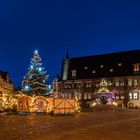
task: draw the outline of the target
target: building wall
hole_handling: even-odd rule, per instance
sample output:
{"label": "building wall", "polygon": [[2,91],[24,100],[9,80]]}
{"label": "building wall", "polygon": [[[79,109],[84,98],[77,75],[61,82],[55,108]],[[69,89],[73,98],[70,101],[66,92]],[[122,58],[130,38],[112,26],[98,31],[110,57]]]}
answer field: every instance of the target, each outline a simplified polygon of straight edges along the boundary
{"label": "building wall", "polygon": [[[96,93],[100,91],[103,87],[104,88],[109,91],[107,92],[111,92],[115,93],[114,98],[114,100],[118,106],[122,107],[126,106],[131,108],[132,107],[140,107],[140,76],[129,76],[125,77],[114,77],[108,78],[102,79],[104,78],[90,79],[82,79],[68,80],[62,81],[62,93],[63,97],[69,98],[73,98],[77,97],[82,103],[82,104],[86,104],[86,102],[92,102],[94,103],[96,99]],[[106,85],[101,85],[102,80],[104,80],[106,81]],[[131,95],[132,92],[132,96],[136,96],[131,98],[128,96]],[[136,95],[137,92],[137,97]]]}
{"label": "building wall", "polygon": [[0,96],[7,95],[13,94],[11,93],[14,92],[14,86],[9,80],[9,79],[6,80],[2,79],[1,75],[0,78]]}
{"label": "building wall", "polygon": [[61,81],[59,82],[53,82],[53,94],[55,98],[57,98],[62,97],[61,93],[62,89],[62,82]]}

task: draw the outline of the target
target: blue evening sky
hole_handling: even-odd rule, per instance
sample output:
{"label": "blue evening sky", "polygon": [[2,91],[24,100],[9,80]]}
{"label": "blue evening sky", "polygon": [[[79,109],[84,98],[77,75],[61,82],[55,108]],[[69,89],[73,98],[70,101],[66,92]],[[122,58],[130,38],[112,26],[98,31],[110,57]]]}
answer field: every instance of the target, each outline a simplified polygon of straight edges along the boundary
{"label": "blue evening sky", "polygon": [[20,86],[24,76],[27,72],[30,64],[30,60],[33,55],[33,50],[38,49],[41,57],[42,57],[43,64],[47,71],[50,76],[49,81],[52,81],[56,74],[61,72],[61,63],[63,58],[65,57],[66,51],[68,49],[71,57],[75,57],[82,56],[121,51],[139,49],[140,47],[140,0],[71,0],[5,0],[1,0],[0,3],[0,69],[4,71],[10,71],[12,81],[18,86]]}

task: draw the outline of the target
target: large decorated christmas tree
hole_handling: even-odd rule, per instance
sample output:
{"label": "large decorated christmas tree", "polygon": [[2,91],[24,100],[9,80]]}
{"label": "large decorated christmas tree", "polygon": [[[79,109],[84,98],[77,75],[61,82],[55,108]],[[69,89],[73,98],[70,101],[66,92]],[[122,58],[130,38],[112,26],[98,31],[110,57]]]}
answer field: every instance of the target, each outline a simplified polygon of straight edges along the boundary
{"label": "large decorated christmas tree", "polygon": [[29,70],[22,83],[22,87],[23,91],[29,95],[49,95],[48,77],[48,74],[47,76],[46,72],[42,66],[42,62],[38,52],[37,49],[34,53],[34,55],[32,59],[31,60],[31,67],[30,65]]}

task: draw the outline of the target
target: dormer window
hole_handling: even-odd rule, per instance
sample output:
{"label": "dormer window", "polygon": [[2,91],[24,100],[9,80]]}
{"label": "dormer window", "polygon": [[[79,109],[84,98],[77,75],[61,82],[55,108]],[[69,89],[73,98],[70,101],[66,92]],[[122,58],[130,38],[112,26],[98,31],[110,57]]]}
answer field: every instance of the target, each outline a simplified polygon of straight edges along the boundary
{"label": "dormer window", "polygon": [[83,68],[86,70],[89,68],[86,66]]}
{"label": "dormer window", "polygon": [[108,71],[112,72],[115,70],[113,69],[111,69]]}
{"label": "dormer window", "polygon": [[134,72],[139,72],[140,70],[140,63],[137,63],[133,65],[134,67]]}
{"label": "dormer window", "polygon": [[72,70],[72,77],[76,77],[77,73],[77,70]]}
{"label": "dormer window", "polygon": [[94,70],[91,72],[94,74],[97,72]]}
{"label": "dormer window", "polygon": [[122,67],[122,63],[118,63],[119,68],[121,65]]}
{"label": "dormer window", "polygon": [[104,68],[104,65],[100,65],[100,68]]}

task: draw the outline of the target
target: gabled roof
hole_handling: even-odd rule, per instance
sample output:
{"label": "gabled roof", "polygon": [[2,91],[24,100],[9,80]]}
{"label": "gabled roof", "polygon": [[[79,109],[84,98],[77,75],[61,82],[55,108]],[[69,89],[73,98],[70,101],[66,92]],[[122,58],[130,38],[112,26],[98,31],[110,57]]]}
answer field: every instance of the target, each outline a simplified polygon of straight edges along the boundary
{"label": "gabled roof", "polygon": [[10,73],[6,72],[0,71],[0,75],[2,79],[7,80],[7,75]]}
{"label": "gabled roof", "polygon": [[140,63],[140,50],[136,50],[132,51],[120,52],[115,53],[105,54],[91,56],[79,57],[75,58],[71,58],[69,59],[70,61],[68,75],[68,79],[73,79],[72,74],[72,70],[76,70],[77,72],[76,80],[77,79],[90,79],[97,78],[112,77],[131,76],[136,75],[140,75],[140,73],[139,72],[135,73],[134,74],[133,67],[134,69],[133,64],[138,63]]}
{"label": "gabled roof", "polygon": [[[7,80],[7,76],[9,76],[9,73],[8,72],[4,72],[0,70],[0,75],[3,80]],[[10,76],[9,78],[9,82],[13,84],[11,80],[10,82]]]}
{"label": "gabled roof", "polygon": [[53,82],[60,82],[61,80],[60,76],[57,74]]}

